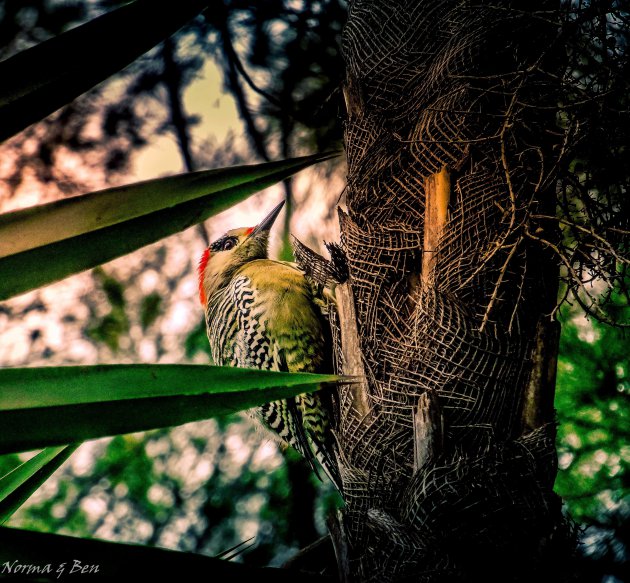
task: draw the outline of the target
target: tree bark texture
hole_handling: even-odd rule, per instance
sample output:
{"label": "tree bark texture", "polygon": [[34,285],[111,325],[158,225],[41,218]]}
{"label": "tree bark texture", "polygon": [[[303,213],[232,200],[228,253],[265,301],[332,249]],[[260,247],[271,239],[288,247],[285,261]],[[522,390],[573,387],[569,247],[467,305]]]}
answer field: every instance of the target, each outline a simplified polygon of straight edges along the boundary
{"label": "tree bark texture", "polygon": [[529,581],[548,568],[548,558],[571,545],[561,513],[561,503],[552,490],[556,469],[553,393],[558,336],[552,317],[557,295],[558,266],[532,235],[543,229],[530,215],[555,209],[555,167],[560,151],[552,108],[557,90],[555,79],[562,66],[552,14],[559,4],[540,0],[493,3],[455,0],[351,0],[342,45],[347,68],[345,141],[348,164],[347,212],[340,212],[341,239],[350,278],[337,288],[339,327],[336,337],[339,371],[359,377],[360,382],[340,388],[338,436],[345,505],[332,532],[344,581]]}

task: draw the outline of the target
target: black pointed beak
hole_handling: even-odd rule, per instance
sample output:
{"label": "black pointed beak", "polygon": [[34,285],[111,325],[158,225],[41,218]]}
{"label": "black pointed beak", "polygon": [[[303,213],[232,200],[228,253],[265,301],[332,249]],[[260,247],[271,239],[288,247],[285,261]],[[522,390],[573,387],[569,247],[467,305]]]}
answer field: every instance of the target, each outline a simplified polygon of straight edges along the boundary
{"label": "black pointed beak", "polygon": [[253,237],[260,233],[270,231],[276,219],[280,213],[285,203],[284,199],[283,201],[274,208],[254,229],[250,234],[249,237]]}

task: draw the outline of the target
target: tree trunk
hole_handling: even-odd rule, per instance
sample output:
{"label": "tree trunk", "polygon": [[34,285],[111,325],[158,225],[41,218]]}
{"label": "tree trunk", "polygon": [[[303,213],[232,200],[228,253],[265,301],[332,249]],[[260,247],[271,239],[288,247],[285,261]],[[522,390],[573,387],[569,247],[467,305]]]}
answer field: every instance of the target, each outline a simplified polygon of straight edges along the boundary
{"label": "tree trunk", "polygon": [[[556,471],[553,396],[559,325],[553,320],[559,268],[539,239],[554,240],[555,233],[544,232],[532,215],[553,213],[555,206],[555,168],[560,149],[555,128],[556,79],[563,65],[552,16],[559,3],[536,0],[493,3],[455,0],[353,0],[342,43],[348,72],[344,92],[347,108],[345,139],[348,164],[347,213],[340,212],[342,242],[350,278],[335,291],[338,305],[337,361],[341,373],[360,376],[359,382],[340,389],[338,436],[345,508],[331,528],[343,581],[525,581],[550,579],[563,569],[559,556],[573,544],[553,488]],[[550,571],[549,558],[554,558],[558,569]]]}

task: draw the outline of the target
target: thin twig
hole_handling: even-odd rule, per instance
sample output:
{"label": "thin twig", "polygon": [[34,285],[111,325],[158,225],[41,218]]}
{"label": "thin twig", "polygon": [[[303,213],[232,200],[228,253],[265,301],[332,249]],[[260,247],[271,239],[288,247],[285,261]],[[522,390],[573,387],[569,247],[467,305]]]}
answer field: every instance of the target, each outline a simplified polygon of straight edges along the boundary
{"label": "thin twig", "polygon": [[481,324],[479,329],[481,333],[484,330],[485,326],[488,321],[491,310],[497,298],[499,289],[506,273],[510,262],[523,238],[522,235],[513,245],[503,265],[498,278],[495,284],[492,295],[489,302]]}

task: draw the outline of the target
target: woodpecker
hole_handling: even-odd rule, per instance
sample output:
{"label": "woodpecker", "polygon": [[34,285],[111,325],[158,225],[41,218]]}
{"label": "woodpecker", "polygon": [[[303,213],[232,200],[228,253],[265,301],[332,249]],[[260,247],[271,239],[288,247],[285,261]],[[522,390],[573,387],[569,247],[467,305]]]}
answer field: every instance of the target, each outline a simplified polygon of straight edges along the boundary
{"label": "woodpecker", "polygon": [[[302,271],[294,264],[268,259],[269,233],[284,204],[283,200],[256,227],[232,229],[210,245],[204,252],[199,263],[199,299],[205,311],[205,318],[212,359],[218,365],[295,372],[331,372],[329,361],[328,329],[315,288]],[[266,404],[256,410],[255,416],[284,442],[298,450],[317,473],[316,459],[339,490],[339,481],[333,455],[334,443],[329,429],[331,396],[324,391]]]}

